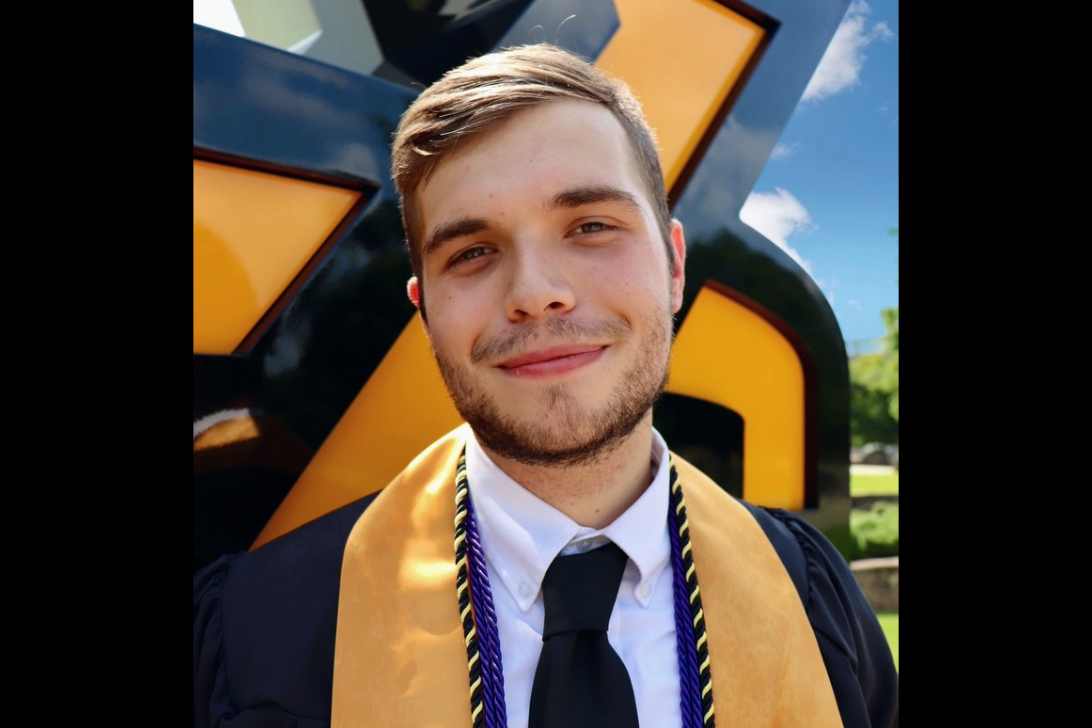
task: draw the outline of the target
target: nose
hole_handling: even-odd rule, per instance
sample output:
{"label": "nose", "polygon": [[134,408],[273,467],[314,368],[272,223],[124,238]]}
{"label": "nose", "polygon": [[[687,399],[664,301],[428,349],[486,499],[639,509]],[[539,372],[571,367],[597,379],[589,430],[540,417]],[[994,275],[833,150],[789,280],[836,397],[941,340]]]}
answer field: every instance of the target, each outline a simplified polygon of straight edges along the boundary
{"label": "nose", "polygon": [[575,294],[571,279],[573,271],[565,266],[558,255],[547,249],[528,245],[519,247],[513,258],[513,268],[506,300],[506,310],[509,320],[516,322],[565,314],[575,306]]}

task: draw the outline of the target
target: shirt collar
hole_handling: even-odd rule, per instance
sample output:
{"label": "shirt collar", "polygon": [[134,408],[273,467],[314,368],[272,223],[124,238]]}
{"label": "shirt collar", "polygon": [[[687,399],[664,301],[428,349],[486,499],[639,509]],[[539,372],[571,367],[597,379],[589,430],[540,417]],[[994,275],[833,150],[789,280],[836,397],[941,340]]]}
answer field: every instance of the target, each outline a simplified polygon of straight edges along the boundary
{"label": "shirt collar", "polygon": [[581,551],[596,547],[608,540],[617,544],[635,564],[640,574],[634,596],[642,606],[647,606],[670,558],[670,544],[667,526],[669,495],[669,467],[666,443],[654,428],[651,461],[657,469],[652,483],[629,509],[603,529],[586,528],[532,494],[507,475],[490,459],[471,431],[466,442],[467,475],[470,492],[487,561],[522,610],[527,612],[538,595],[545,572],[555,557],[562,551]]}

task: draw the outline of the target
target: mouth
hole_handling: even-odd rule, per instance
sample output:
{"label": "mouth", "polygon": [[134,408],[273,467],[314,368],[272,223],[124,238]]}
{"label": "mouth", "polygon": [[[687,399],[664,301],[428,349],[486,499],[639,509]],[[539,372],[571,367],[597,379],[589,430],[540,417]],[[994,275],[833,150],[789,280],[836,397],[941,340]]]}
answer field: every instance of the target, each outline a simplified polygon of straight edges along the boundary
{"label": "mouth", "polygon": [[516,376],[548,376],[564,373],[596,361],[606,349],[607,345],[569,345],[528,352],[500,363],[497,368],[508,374]]}

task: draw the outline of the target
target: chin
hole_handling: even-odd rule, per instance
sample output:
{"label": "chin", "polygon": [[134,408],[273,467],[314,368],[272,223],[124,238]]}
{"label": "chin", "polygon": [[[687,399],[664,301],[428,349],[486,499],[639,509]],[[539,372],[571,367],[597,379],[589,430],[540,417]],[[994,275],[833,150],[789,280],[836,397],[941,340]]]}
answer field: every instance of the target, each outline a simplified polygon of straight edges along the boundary
{"label": "chin", "polygon": [[495,454],[528,465],[562,467],[592,463],[619,448],[646,417],[648,410],[626,412],[606,407],[597,412],[581,408],[579,412],[572,409],[551,411],[544,416],[522,418],[506,417],[479,417],[480,413],[470,413],[474,419],[467,418],[480,442]]}

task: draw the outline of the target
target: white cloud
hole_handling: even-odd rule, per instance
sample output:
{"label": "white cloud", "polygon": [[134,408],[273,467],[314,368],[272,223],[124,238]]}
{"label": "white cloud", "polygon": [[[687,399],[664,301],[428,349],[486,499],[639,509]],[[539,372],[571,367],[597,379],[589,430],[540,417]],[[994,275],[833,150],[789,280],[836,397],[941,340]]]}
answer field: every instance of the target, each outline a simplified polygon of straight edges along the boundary
{"label": "white cloud", "polygon": [[886,22],[881,21],[868,28],[867,17],[871,12],[871,7],[863,0],[855,0],[850,6],[803,94],[802,102],[816,101],[838,93],[859,84],[859,76],[865,60],[863,50],[875,40],[887,41],[895,37]]}
{"label": "white cloud", "polygon": [[770,156],[770,160],[775,160],[784,159],[794,155],[799,148],[799,143],[796,143],[789,145],[782,143],[778,143],[774,148]]}
{"label": "white cloud", "polygon": [[812,276],[812,263],[803,259],[801,255],[788,243],[788,238],[794,234],[810,232],[817,229],[805,207],[789,192],[781,188],[775,188],[775,192],[756,192],[749,195],[740,212],[740,219],[745,223],[759,232],[782,249]]}

